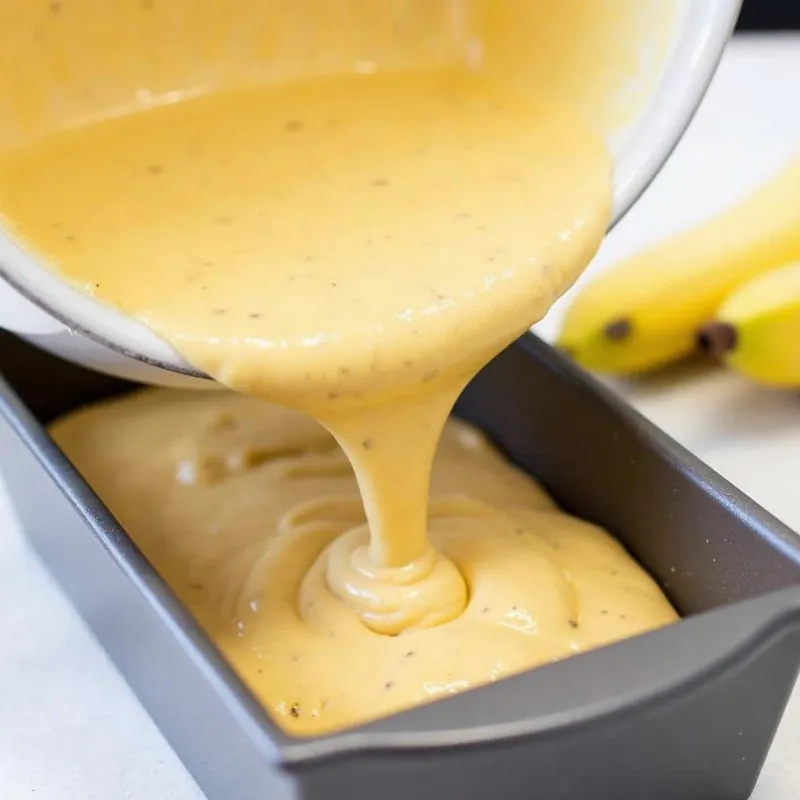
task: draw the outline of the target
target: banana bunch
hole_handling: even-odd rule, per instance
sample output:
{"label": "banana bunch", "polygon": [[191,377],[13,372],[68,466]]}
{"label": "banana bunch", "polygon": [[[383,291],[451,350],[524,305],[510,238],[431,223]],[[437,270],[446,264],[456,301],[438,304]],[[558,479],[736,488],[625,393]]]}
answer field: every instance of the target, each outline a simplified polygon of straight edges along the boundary
{"label": "banana bunch", "polygon": [[774,384],[800,386],[800,153],[746,198],[709,221],[681,233],[618,263],[579,293],[566,315],[557,345],[585,367],[610,374],[633,374],[647,372],[700,350],[724,359],[731,367],[762,381]]}

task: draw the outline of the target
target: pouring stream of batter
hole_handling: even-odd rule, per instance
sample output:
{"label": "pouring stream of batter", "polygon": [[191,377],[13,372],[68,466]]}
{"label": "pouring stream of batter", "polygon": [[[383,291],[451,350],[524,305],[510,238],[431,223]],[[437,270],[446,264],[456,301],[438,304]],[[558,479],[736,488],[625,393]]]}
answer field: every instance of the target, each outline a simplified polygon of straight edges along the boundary
{"label": "pouring stream of batter", "polygon": [[[270,87],[233,89],[69,129],[3,155],[0,161],[0,209],[16,233],[77,286],[150,326],[196,366],[238,392],[302,411],[326,426],[353,464],[367,522],[323,503],[325,524],[314,518],[279,547],[299,548],[293,563],[280,556],[282,574],[263,564],[234,594],[250,597],[277,591],[270,603],[301,603],[303,616],[327,631],[366,632],[370,637],[434,631],[461,651],[459,619],[468,614],[484,579],[492,583],[489,552],[478,531],[500,543],[523,523],[491,504],[469,505],[460,490],[442,497],[429,514],[430,471],[444,424],[461,389],[489,359],[526,330],[576,278],[598,248],[611,214],[611,161],[602,141],[563,103],[514,88],[466,60],[464,64],[420,71],[335,76]],[[572,579],[527,536],[529,555],[539,566],[540,593],[555,592],[541,607],[559,612],[559,653],[577,613]],[[496,630],[474,628],[477,647],[496,646],[495,665],[505,652],[510,664],[469,674],[468,685],[549,657],[537,646],[525,656],[511,654],[521,643],[500,644]],[[159,544],[156,562],[186,587],[185,572],[194,563],[221,563],[225,545],[199,560],[185,541],[171,546],[188,557],[185,570]],[[280,515],[263,510],[263,546],[274,555],[271,535]],[[360,716],[341,708],[327,723],[305,720],[308,731]],[[319,641],[300,630],[296,640],[325,661]],[[390,651],[368,639],[363,652],[380,661]],[[673,617],[656,603],[644,627]],[[529,606],[529,636],[548,625]],[[261,599],[254,606],[275,626],[274,608]],[[167,517],[183,495],[177,488],[164,499]],[[271,690],[286,683],[283,666],[273,668]],[[132,532],[160,526],[129,520]],[[510,610],[503,624],[525,628]],[[259,552],[256,538],[237,557]],[[397,701],[375,700],[375,709],[395,707]],[[115,488],[109,503],[127,503]],[[494,592],[514,592],[499,580]],[[521,580],[507,564],[508,582]],[[293,444],[308,456],[306,439]],[[196,531],[198,549],[209,545]],[[481,494],[471,482],[463,491]]]}

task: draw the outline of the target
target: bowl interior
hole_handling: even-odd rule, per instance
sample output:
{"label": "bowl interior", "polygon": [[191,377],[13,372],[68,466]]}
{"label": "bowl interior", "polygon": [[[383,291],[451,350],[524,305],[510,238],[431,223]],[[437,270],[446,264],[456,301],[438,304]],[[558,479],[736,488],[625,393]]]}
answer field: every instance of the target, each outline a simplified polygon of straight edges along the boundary
{"label": "bowl interior", "polygon": [[0,148],[22,144],[55,130],[182,99],[221,88],[283,83],[327,75],[476,66],[524,89],[544,87],[574,103],[606,135],[615,154],[620,154],[663,74],[676,35],[691,38],[698,27],[723,14],[720,0],[702,4],[711,11],[707,17],[689,9],[686,0],[618,0],[578,5],[573,12],[559,0],[292,0],[139,0],[112,4],[99,0],[53,0],[36,4],[23,0],[0,0],[0,26],[15,32],[0,52]]}

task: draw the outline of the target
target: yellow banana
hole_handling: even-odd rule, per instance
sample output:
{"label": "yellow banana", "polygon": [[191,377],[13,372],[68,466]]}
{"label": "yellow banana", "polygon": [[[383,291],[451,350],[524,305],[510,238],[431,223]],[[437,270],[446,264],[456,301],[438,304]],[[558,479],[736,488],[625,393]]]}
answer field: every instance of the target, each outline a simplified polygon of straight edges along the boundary
{"label": "yellow banana", "polygon": [[738,285],[761,273],[800,258],[800,153],[746,198],[714,218],[651,247],[615,265],[580,292],[568,310],[557,344],[587,368],[618,374],[645,372],[689,354],[695,349],[695,334],[700,325],[712,317],[722,300]]}
{"label": "yellow banana", "polygon": [[739,287],[725,300],[716,313],[714,321],[700,328],[697,338],[699,346],[708,353],[723,358],[728,366],[745,375],[766,384],[789,387],[800,387],[800,261],[757,277]]}

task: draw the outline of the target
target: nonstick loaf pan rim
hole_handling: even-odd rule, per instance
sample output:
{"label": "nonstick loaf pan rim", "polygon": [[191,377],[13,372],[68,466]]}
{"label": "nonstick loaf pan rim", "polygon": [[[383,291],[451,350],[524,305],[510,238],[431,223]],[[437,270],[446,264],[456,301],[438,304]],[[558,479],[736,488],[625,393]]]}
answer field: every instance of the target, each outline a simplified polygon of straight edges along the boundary
{"label": "nonstick loaf pan rim", "polygon": [[800,535],[782,522],[634,408],[600,379],[581,368],[530,331],[515,344],[536,360],[544,363],[552,371],[582,394],[591,395],[594,401],[599,401],[665,459],[672,464],[679,465],[681,473],[696,485],[711,493],[716,500],[732,510],[751,527],[761,531],[781,553],[800,563]]}
{"label": "nonstick loaf pan rim", "polygon": [[[708,690],[756,659],[784,637],[800,628],[800,588],[789,588],[721,609],[715,609],[676,623],[675,628],[706,622],[719,622],[720,615],[729,614],[742,623],[741,612],[747,609],[752,615],[746,634],[717,652],[712,659],[703,661],[672,682],[640,686],[614,698],[604,698],[595,703],[543,715],[533,715],[520,721],[476,727],[431,731],[413,730],[388,733],[380,730],[383,719],[329,736],[305,740],[293,738],[282,752],[282,764],[303,766],[313,762],[354,755],[403,753],[422,756],[426,754],[533,743],[540,738],[554,739],[608,723],[661,706],[690,699],[694,694]],[[587,667],[604,651],[616,652],[636,646],[645,648],[650,640],[663,634],[661,629],[582,654],[575,660]],[[478,692],[501,687],[512,691],[513,682],[543,674],[547,670],[562,670],[573,658],[550,665],[537,667],[493,685],[478,687],[470,692]],[[403,712],[409,716],[444,702],[453,703],[470,693],[441,700]],[[398,714],[386,719],[396,719],[402,715]]]}
{"label": "nonstick loaf pan rim", "polygon": [[[706,618],[752,610],[754,616],[746,636],[735,637],[708,660],[672,683],[642,687],[602,703],[499,725],[411,733],[381,730],[385,719],[325,737],[310,739],[291,738],[282,732],[230,667],[164,581],[160,579],[132,541],[4,381],[0,377],[0,411],[74,507],[117,565],[174,633],[178,633],[205,671],[213,672],[217,689],[222,689],[261,752],[272,761],[294,766],[329,757],[381,751],[426,752],[510,744],[544,735],[554,736],[655,703],[668,702],[714,681],[717,677],[755,656],[800,619],[800,591],[789,589],[697,616],[678,624],[676,628],[699,624]],[[534,337],[526,337],[520,346],[584,392],[611,407],[653,444],[660,448],[669,462],[679,462],[685,475],[729,500],[750,525],[768,532],[771,543],[800,559],[800,547],[794,534],[614,396],[612,392],[566,362]],[[609,652],[645,646],[651,639],[664,635],[662,630],[583,655],[574,661],[586,664]],[[553,669],[543,667],[443,702],[449,703]],[[414,709],[394,716],[395,720],[422,710]],[[562,670],[573,658],[554,666]]]}

